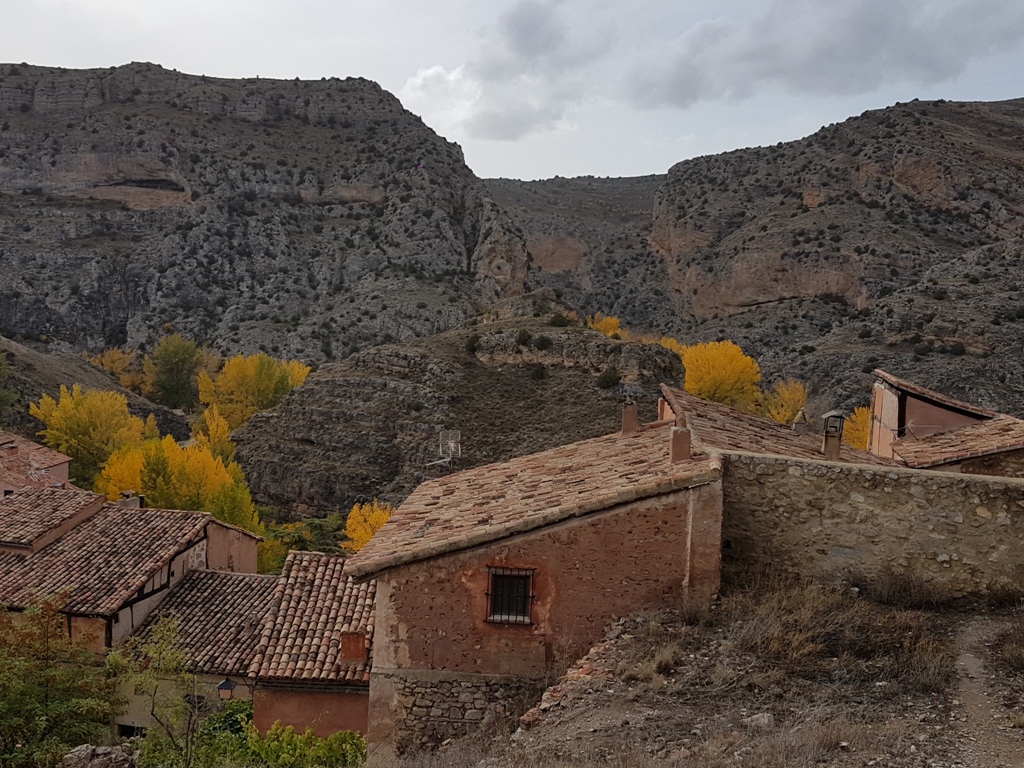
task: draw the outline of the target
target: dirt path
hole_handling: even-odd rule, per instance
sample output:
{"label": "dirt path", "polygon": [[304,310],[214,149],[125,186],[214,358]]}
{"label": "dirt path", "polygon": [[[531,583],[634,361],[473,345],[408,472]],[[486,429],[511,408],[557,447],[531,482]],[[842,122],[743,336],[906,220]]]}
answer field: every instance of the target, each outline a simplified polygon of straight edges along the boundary
{"label": "dirt path", "polygon": [[969,620],[963,630],[960,639],[960,653],[957,663],[957,671],[959,678],[959,697],[966,720],[963,725],[966,741],[964,751],[968,766],[975,768],[1024,768],[1024,741],[1008,730],[1007,714],[1000,705],[983,664],[984,646],[991,638],[995,629],[994,621],[982,618]]}

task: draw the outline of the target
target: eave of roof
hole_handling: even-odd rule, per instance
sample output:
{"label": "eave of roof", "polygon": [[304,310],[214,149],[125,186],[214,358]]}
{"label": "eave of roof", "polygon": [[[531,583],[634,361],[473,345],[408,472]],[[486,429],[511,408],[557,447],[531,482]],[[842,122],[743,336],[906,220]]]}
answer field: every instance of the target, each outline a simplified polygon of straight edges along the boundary
{"label": "eave of roof", "polygon": [[[725,452],[734,451],[817,460],[823,460],[821,434],[802,434],[769,418],[739,411],[727,405],[706,400],[681,390],[662,384],[662,392],[674,414],[686,416],[687,423],[699,444],[713,450]],[[900,463],[842,443],[838,460],[845,462],[863,464],[896,465]]]}
{"label": "eave of roof", "polygon": [[873,373],[877,378],[896,389],[907,392],[921,398],[932,401],[936,404],[983,418],[993,418],[1004,415],[998,412],[965,402],[898,377],[880,369],[875,369]]}
{"label": "eave of roof", "polygon": [[346,572],[360,580],[392,568],[480,546],[638,500],[713,482],[721,477],[721,462],[713,455],[702,455],[674,463],[669,461],[669,431],[667,423],[626,435],[616,433],[444,476],[421,484],[370,542],[346,563]]}
{"label": "eave of roof", "polygon": [[893,451],[910,467],[923,469],[1006,452],[1024,448],[1024,421],[1010,416],[999,416],[981,422],[914,439],[904,438],[891,444]]}

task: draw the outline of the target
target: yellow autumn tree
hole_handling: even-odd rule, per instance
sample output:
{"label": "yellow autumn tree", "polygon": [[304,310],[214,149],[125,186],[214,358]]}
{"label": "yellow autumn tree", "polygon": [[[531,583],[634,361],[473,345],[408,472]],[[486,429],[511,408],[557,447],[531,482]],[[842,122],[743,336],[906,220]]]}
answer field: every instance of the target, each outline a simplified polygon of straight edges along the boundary
{"label": "yellow autumn tree", "polygon": [[871,422],[871,409],[865,405],[855,409],[852,415],[845,419],[843,435],[843,441],[852,447],[867,450],[870,436]]}
{"label": "yellow autumn tree", "polygon": [[353,552],[358,552],[390,518],[395,508],[391,505],[374,499],[370,502],[354,504],[349,514],[344,532],[347,541],[346,548]]}
{"label": "yellow autumn tree", "polygon": [[215,377],[204,371],[199,372],[199,394],[201,402],[208,407],[215,405],[232,430],[242,425],[255,413],[276,406],[293,387],[301,385],[310,369],[298,361],[283,362],[260,353],[248,357],[239,355],[229,359]]}
{"label": "yellow autumn tree", "polygon": [[86,356],[90,362],[106,370],[116,377],[120,384],[127,389],[142,394],[145,387],[146,378],[141,360],[132,352],[121,348],[112,348],[94,356]]}
{"label": "yellow autumn tree", "polygon": [[807,394],[806,388],[801,382],[791,379],[776,383],[772,389],[764,394],[763,401],[763,411],[765,415],[782,424],[792,425],[800,411],[806,406]]}
{"label": "yellow autumn tree", "polygon": [[587,320],[587,326],[609,337],[615,336],[621,339],[623,334],[619,318],[614,316],[606,316],[599,312]]}
{"label": "yellow autumn tree", "polygon": [[726,404],[741,410],[752,412],[756,410],[761,398],[760,388],[761,372],[756,360],[745,354],[733,341],[716,341],[687,346],[683,348],[682,359],[685,370],[685,388],[687,392],[706,399]]}
{"label": "yellow autumn tree", "polygon": [[234,460],[236,449],[231,437],[231,427],[221,415],[215,404],[206,409],[193,426],[192,435],[200,446],[206,448],[213,454],[227,463]]}
{"label": "yellow autumn tree", "polygon": [[142,419],[130,414],[125,397],[117,392],[102,390],[84,390],[77,384],[70,391],[62,384],[58,400],[47,394],[43,395],[38,403],[30,403],[30,413],[44,423],[45,428],[38,433],[48,446],[71,457],[70,478],[73,483],[87,488],[92,486],[103,465],[114,452],[125,446],[138,445],[142,443],[146,426]]}
{"label": "yellow autumn tree", "polygon": [[[148,441],[141,444],[126,446],[112,455],[96,481],[96,490],[113,500],[119,498],[123,491],[131,490],[144,495],[148,507],[203,511],[224,522],[263,536],[265,531],[241,469],[237,464],[215,455],[208,445],[195,444],[183,447],[170,436]],[[260,569],[264,571],[280,559],[279,542],[265,541],[259,547]]]}

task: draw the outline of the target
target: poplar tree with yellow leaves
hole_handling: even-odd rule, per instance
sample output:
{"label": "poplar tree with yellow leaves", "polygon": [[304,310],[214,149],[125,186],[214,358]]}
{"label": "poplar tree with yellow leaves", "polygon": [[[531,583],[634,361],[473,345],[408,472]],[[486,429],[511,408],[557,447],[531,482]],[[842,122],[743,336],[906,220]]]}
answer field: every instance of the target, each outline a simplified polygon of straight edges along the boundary
{"label": "poplar tree with yellow leaves", "polygon": [[806,405],[807,397],[806,387],[800,382],[792,379],[776,383],[772,389],[764,394],[763,411],[765,415],[782,424],[792,425],[800,412]]}
{"label": "poplar tree with yellow leaves", "polygon": [[[91,488],[104,463],[113,453],[125,446],[136,446],[142,443],[147,429],[147,424],[129,412],[126,397],[114,391],[96,390],[84,390],[77,383],[70,391],[62,384],[58,400],[47,394],[43,395],[38,403],[30,403],[29,412],[45,424],[45,428],[39,432],[47,446],[71,457],[70,480],[77,485]],[[154,419],[149,429],[156,429]]]}
{"label": "poplar tree with yellow leaves", "polygon": [[871,409],[865,405],[855,409],[852,415],[846,418],[843,433],[843,441],[852,447],[867,450],[870,437],[871,421]]}
{"label": "poplar tree with yellow leaves", "polygon": [[256,413],[277,406],[287,393],[304,382],[311,368],[298,361],[279,361],[263,353],[247,356],[239,355],[229,359],[214,377],[202,370],[199,375],[199,397],[203,405],[216,407],[231,429],[237,429]]}
{"label": "poplar tree with yellow leaves", "polygon": [[352,552],[358,552],[390,518],[395,509],[392,505],[374,499],[370,502],[355,504],[349,513],[344,533],[347,540],[346,549]]}
{"label": "poplar tree with yellow leaves", "polygon": [[708,400],[723,403],[748,412],[756,412],[763,396],[760,389],[761,373],[757,362],[732,341],[715,341],[684,347],[681,356],[685,371],[685,388],[687,392]]}

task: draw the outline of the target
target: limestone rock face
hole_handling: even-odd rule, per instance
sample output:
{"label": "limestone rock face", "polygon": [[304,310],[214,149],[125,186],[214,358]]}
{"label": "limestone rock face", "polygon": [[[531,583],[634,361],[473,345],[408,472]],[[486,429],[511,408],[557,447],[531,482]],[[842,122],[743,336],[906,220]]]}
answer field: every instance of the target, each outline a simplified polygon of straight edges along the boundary
{"label": "limestone rock face", "polygon": [[[398,503],[420,482],[450,469],[436,463],[440,429],[461,431],[462,455],[451,468],[464,469],[608,433],[620,427],[623,388],[641,400],[643,419],[654,420],[659,382],[679,382],[682,372],[679,357],[661,348],[612,340],[580,326],[561,328],[546,325],[546,312],[538,319],[489,322],[410,343],[383,345],[318,369],[274,411],[257,415],[235,434],[239,459],[259,503],[271,505],[292,516],[347,511],[353,503],[377,496]],[[597,385],[598,374],[613,365],[619,372],[623,385],[604,389]]]}
{"label": "limestone rock face", "polygon": [[47,336],[81,348],[149,345],[170,327],[228,353],[257,350],[321,361],[380,341],[424,335],[455,326],[506,297],[523,294],[530,273],[526,240],[464,163],[459,147],[440,138],[376,84],[362,79],[307,81],[227,80],[187,75],[147,64],[82,71],[0,64],[0,253],[6,274],[0,284],[0,327],[10,333]]}

